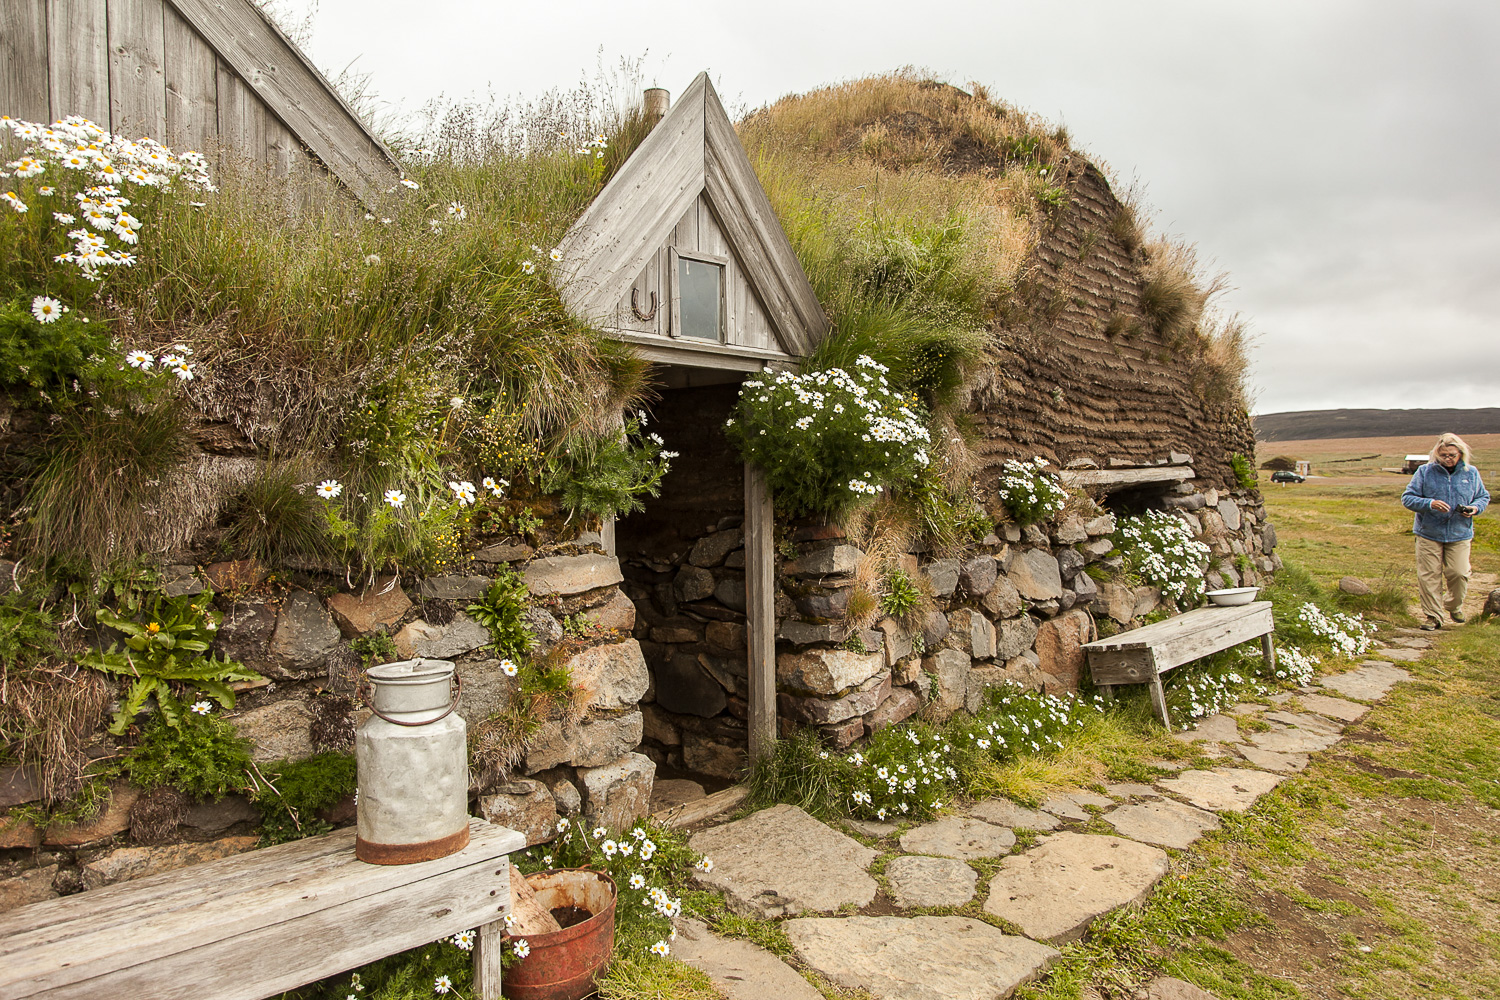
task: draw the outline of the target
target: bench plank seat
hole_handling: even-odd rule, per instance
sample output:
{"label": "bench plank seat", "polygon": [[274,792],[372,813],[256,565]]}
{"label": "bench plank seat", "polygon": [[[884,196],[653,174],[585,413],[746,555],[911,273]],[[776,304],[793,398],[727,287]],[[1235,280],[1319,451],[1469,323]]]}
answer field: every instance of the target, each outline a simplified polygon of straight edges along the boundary
{"label": "bench plank seat", "polygon": [[508,854],[526,846],[521,833],[473,819],[467,848],[447,857],[411,865],[374,866],[355,859],[353,828],[25,907],[0,916],[0,1000],[117,997],[258,1000],[461,931],[501,921],[510,907]]}
{"label": "bench plank seat", "polygon": [[1167,670],[1260,637],[1267,667],[1274,670],[1275,656],[1271,635],[1274,626],[1271,601],[1260,601],[1240,606],[1199,608],[1150,625],[1084,644],[1091,676],[1095,684],[1107,689],[1117,684],[1146,683],[1152,685],[1152,698],[1158,717],[1170,728],[1160,677]]}

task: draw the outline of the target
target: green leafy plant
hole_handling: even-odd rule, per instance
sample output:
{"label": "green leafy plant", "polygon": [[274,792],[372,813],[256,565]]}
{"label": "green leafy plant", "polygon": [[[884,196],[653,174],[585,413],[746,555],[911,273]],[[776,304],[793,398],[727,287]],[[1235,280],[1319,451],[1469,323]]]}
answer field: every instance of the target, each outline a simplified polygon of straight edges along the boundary
{"label": "green leafy plant", "polygon": [[884,589],[880,599],[880,608],[883,613],[895,617],[903,617],[917,608],[921,602],[922,592],[904,570],[895,567],[885,576]]}
{"label": "green leafy plant", "polygon": [[382,631],[377,631],[356,638],[350,641],[350,647],[361,659],[365,669],[377,664],[392,662],[400,656],[391,635]]}
{"label": "green leafy plant", "polygon": [[[72,381],[102,374],[99,360],[110,354],[110,338],[105,324],[89,322],[58,304],[55,313],[51,312],[55,300],[45,296],[22,296],[0,304],[0,385],[12,390],[25,389],[29,395],[44,403],[69,389]],[[44,321],[36,317],[37,310],[49,317]]]}
{"label": "green leafy plant", "polygon": [[82,665],[111,675],[129,679],[127,690],[108,730],[120,736],[154,695],[161,720],[174,729],[182,724],[184,709],[176,688],[187,688],[206,695],[226,709],[234,708],[235,695],[228,682],[260,680],[260,675],[237,662],[207,654],[220,619],[211,606],[212,592],[207,590],[200,594],[158,599],[143,623],[127,619],[104,607],[95,612],[100,623],[126,635],[124,650],[112,642],[108,650],[97,650],[79,659]]}
{"label": "green leafy plant", "polygon": [[494,651],[503,658],[520,658],[532,648],[534,638],[523,617],[527,604],[529,593],[521,576],[507,567],[501,567],[483,597],[467,606],[466,612],[490,631]]}
{"label": "green leafy plant", "polygon": [[512,532],[518,536],[535,539],[538,531],[544,524],[543,519],[536,515],[535,511],[528,506],[515,513],[511,514],[506,520]]}
{"label": "green leafy plant", "polygon": [[575,514],[586,514],[601,518],[627,514],[643,509],[642,496],[659,496],[661,482],[678,453],[666,450],[660,435],[643,433],[639,420],[633,417],[627,420],[622,434],[595,436],[574,436],[565,440],[546,461],[541,482],[543,489],[557,494],[562,505]]}
{"label": "green leafy plant", "polygon": [[778,742],[774,752],[753,768],[749,784],[758,802],[790,802],[819,815],[856,815],[883,821],[927,818],[961,792],[992,764],[1060,749],[1066,736],[1078,733],[1103,710],[1099,701],[1075,697],[1063,698],[1031,692],[1009,683],[989,690],[977,714],[956,716],[939,730],[919,723],[887,727],[875,733],[865,747],[844,753],[830,752],[810,729]]}
{"label": "green leafy plant", "polygon": [[1241,489],[1250,490],[1255,489],[1258,485],[1258,478],[1252,461],[1237,453],[1230,456],[1230,464],[1238,485]]}
{"label": "green leafy plant", "polygon": [[126,753],[123,764],[132,782],[144,789],[172,787],[195,799],[207,800],[246,790],[252,786],[250,743],[239,735],[231,724],[216,715],[201,715],[189,712],[174,727],[157,718],[145,728],[140,743]]}
{"label": "green leafy plant", "polygon": [[346,486],[333,479],[319,484],[326,530],[334,555],[371,582],[380,572],[409,568],[431,573],[445,569],[461,560],[475,508],[484,502],[472,483],[454,481],[444,487],[439,479],[429,478],[414,482],[411,495],[395,487],[380,496],[361,494],[346,495]]}
{"label": "green leafy plant", "polygon": [[997,489],[997,494],[1006,511],[1014,521],[1022,526],[1046,522],[1060,513],[1067,498],[1067,492],[1055,476],[1045,471],[1045,460],[1038,458],[1029,463],[1012,460],[1006,462]]}
{"label": "green leafy plant", "polygon": [[25,593],[6,593],[0,600],[0,679],[16,668],[23,669],[45,661],[59,650],[57,624],[52,613],[39,607],[33,596]]}
{"label": "green leafy plant", "polygon": [[883,486],[903,486],[912,482],[929,463],[930,436],[919,404],[892,391],[886,379],[887,367],[863,355],[849,371],[838,368],[798,375],[783,371],[744,382],[734,416],[728,422],[725,433],[745,459],[764,469],[773,494],[788,512],[838,515],[878,494]]}
{"label": "green leafy plant", "polygon": [[329,808],[355,792],[357,779],[355,757],[351,754],[323,752],[299,761],[281,761],[262,766],[256,773],[252,796],[263,817],[261,832],[263,845],[272,845],[327,832],[332,825],[317,816],[317,811]]}
{"label": "green leafy plant", "polygon": [[911,484],[901,487],[895,494],[896,502],[913,513],[922,537],[936,550],[950,551],[969,542],[978,542],[993,530],[993,521],[978,502],[972,490],[967,488],[956,488],[945,481],[938,469],[930,464],[920,472]]}

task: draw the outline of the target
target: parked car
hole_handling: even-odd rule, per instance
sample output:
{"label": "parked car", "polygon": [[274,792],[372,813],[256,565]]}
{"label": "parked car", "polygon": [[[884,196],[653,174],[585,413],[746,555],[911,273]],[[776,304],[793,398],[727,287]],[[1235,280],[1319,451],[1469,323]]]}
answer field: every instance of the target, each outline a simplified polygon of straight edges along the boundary
{"label": "parked car", "polygon": [[1271,477],[1271,481],[1277,483],[1301,483],[1305,482],[1306,477],[1293,471],[1285,470],[1274,471]]}

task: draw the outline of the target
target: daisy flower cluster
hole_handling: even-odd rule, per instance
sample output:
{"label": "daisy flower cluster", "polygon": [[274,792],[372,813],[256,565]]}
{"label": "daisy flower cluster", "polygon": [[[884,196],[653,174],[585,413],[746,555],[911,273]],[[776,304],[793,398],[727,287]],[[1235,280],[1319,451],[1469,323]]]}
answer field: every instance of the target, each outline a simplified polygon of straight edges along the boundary
{"label": "daisy flower cluster", "polygon": [[1036,456],[1030,463],[1013,460],[1005,462],[997,488],[997,495],[1012,520],[1022,526],[1049,521],[1061,511],[1068,494],[1055,475],[1046,472],[1046,460]]}
{"label": "daisy flower cluster", "polygon": [[[1246,655],[1234,649],[1196,662],[1172,672],[1164,684],[1169,716],[1185,730],[1191,727],[1192,721],[1222,712],[1237,703],[1259,699],[1270,693],[1272,689],[1255,675]],[[1253,656],[1256,662],[1260,660],[1258,646]]]}
{"label": "daisy flower cluster", "polygon": [[919,406],[890,388],[887,367],[860,355],[852,371],[836,368],[800,375],[784,371],[744,382],[736,414],[726,423],[726,433],[746,458],[765,469],[773,490],[795,506],[814,511],[837,512],[878,493],[882,487],[911,481],[929,464],[930,434]]}
{"label": "daisy flower cluster", "polygon": [[691,851],[680,837],[641,823],[618,835],[600,826],[590,827],[577,818],[559,818],[552,843],[529,849],[516,861],[523,872],[560,868],[587,868],[608,874],[615,882],[618,893],[616,920],[640,928],[642,933],[630,933],[628,940],[656,941],[646,951],[661,958],[670,953],[670,943],[675,937],[671,921],[682,913],[682,899],[669,890],[685,881],[693,870],[704,874],[712,870],[712,861]]}
{"label": "daisy flower cluster", "polygon": [[1113,540],[1125,559],[1128,568],[1145,582],[1160,589],[1164,598],[1181,606],[1197,599],[1204,589],[1204,575],[1211,551],[1208,546],[1195,540],[1190,529],[1181,519],[1162,511],[1148,510],[1144,516],[1124,518],[1118,521]]}
{"label": "daisy flower cluster", "polygon": [[1305,652],[1296,646],[1287,646],[1276,651],[1275,678],[1294,686],[1304,686],[1310,683],[1316,673],[1320,660],[1316,655]]}
{"label": "daisy flower cluster", "polygon": [[1300,607],[1296,614],[1296,618],[1306,630],[1318,639],[1326,641],[1337,655],[1350,658],[1364,654],[1372,645],[1375,626],[1367,622],[1359,614],[1326,613],[1315,604],[1307,602]]}
{"label": "daisy flower cluster", "polygon": [[138,244],[143,224],[135,201],[145,196],[154,199],[180,185],[197,191],[214,192],[206,158],[195,152],[176,153],[152,139],[129,140],[79,116],[72,116],[49,126],[1,116],[0,123],[26,145],[20,158],[6,163],[0,177],[19,180],[16,189],[0,192],[0,200],[14,212],[24,215],[37,206],[42,231],[55,240],[65,232],[67,248],[54,256],[55,262],[72,265],[86,278],[99,281],[107,269],[136,264],[132,248]]}
{"label": "daisy flower cluster", "polygon": [[888,727],[877,732],[866,747],[839,756],[821,748],[802,761],[802,767],[827,773],[829,782],[844,789],[849,814],[881,821],[926,820],[965,789],[969,772],[981,759],[1001,763],[1021,755],[1049,753],[1063,748],[1065,738],[1080,731],[1103,710],[1102,699],[1062,698],[1034,692],[1012,683],[992,687],[974,715],[959,714],[938,732],[920,724]]}
{"label": "daisy flower cluster", "polygon": [[579,147],[575,150],[576,154],[582,156],[588,156],[594,159],[602,159],[608,146],[607,136],[603,133],[597,133],[593,139]]}
{"label": "daisy flower cluster", "polygon": [[180,381],[193,381],[196,377],[196,369],[190,359],[194,352],[188,345],[177,343],[167,352],[158,357],[144,350],[128,351],[124,357],[126,365],[146,374],[169,373]]}

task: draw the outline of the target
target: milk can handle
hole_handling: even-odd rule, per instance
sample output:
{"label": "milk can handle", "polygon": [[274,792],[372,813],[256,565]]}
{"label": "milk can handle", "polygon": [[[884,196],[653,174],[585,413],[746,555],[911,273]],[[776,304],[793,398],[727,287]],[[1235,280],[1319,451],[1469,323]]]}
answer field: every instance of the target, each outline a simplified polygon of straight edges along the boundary
{"label": "milk can handle", "polygon": [[392,718],[384,714],[375,706],[373,698],[367,697],[363,699],[367,707],[378,717],[390,723],[401,726],[412,727],[431,724],[441,720],[456,710],[461,699],[462,687],[461,679],[455,670],[452,676],[452,684],[454,691],[450,706],[445,712],[433,719],[418,721],[408,721]]}

